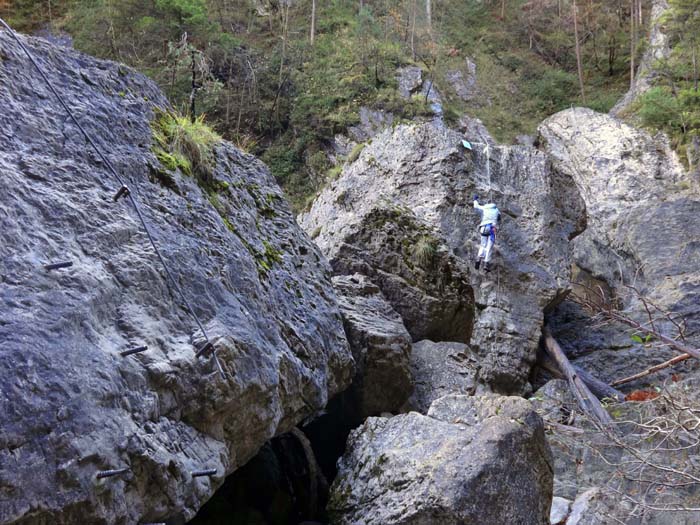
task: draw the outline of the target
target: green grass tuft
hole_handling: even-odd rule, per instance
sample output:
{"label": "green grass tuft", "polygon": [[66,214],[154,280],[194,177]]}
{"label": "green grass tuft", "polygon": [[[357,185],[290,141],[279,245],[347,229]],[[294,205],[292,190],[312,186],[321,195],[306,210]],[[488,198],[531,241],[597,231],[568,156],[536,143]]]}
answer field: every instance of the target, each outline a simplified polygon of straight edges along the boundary
{"label": "green grass tuft", "polygon": [[420,237],[412,248],[412,254],[414,259],[419,266],[426,269],[431,267],[434,261],[437,251],[438,243],[436,239],[426,235]]}
{"label": "green grass tuft", "polygon": [[152,124],[154,143],[153,150],[157,158],[165,168],[173,171],[179,167],[185,174],[195,176],[201,184],[208,188],[214,183],[213,172],[215,165],[214,149],[222,140],[218,134],[205,124],[203,114],[193,121],[186,116],[179,115],[172,112],[159,112]]}

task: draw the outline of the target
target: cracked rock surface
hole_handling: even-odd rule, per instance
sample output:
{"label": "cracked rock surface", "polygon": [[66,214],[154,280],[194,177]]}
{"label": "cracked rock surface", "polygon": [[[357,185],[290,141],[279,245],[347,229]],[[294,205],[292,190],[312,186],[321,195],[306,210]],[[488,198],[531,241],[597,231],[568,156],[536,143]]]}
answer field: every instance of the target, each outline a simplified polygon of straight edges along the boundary
{"label": "cracked rock surface", "polygon": [[[348,387],[354,367],[330,278],[330,267],[296,223],[273,178],[261,162],[224,142],[216,147],[213,174],[220,186],[215,199],[192,178],[177,171],[168,173],[169,187],[162,185],[164,169],[151,151],[154,108],[168,105],[152,81],[126,67],[53,46],[39,39],[23,38],[76,115],[129,185],[175,278],[215,344],[226,378],[220,378],[211,358],[197,359],[193,343],[202,339],[176,291],[172,289],[129,201],[111,201],[118,186],[6,32],[0,33],[0,285],[0,522],[10,524],[64,523],[126,524],[189,520],[229,473],[251,458],[265,442],[321,410],[331,396]],[[125,474],[97,481],[98,470],[129,468]],[[46,272],[43,264],[71,260],[70,267]],[[118,352],[143,344],[149,350],[123,358]],[[215,476],[192,478],[192,471],[215,468]]]}
{"label": "cracked rock surface", "polygon": [[513,397],[448,395],[435,401],[426,416],[413,412],[389,418],[368,418],[363,425],[351,433],[345,455],[339,462],[339,473],[332,486],[328,508],[332,523],[373,525],[418,524],[456,525],[468,523],[504,523],[526,525],[548,525],[553,481],[551,453],[545,439],[543,422],[525,399]]}

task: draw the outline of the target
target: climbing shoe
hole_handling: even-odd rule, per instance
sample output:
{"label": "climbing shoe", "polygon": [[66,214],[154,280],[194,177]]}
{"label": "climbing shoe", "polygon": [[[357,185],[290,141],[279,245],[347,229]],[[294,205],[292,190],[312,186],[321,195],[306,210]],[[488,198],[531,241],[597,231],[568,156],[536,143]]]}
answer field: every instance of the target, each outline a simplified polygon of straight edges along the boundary
{"label": "climbing shoe", "polygon": [[491,266],[489,262],[486,262],[484,265],[484,271],[486,272],[490,272],[491,270]]}
{"label": "climbing shoe", "polygon": [[480,266],[481,260],[482,259],[476,259],[474,265],[475,269],[478,270]]}

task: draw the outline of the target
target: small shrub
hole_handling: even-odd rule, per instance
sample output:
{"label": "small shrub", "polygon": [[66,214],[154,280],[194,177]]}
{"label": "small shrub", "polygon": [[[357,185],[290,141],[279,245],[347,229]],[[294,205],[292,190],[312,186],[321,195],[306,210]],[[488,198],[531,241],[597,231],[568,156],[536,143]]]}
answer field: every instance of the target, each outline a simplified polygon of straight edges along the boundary
{"label": "small shrub", "polygon": [[641,120],[644,126],[671,131],[671,128],[676,127],[679,115],[679,109],[678,100],[671,94],[669,89],[661,87],[654,87],[642,95],[637,102],[637,113]]}
{"label": "small shrub", "polygon": [[554,69],[546,69],[538,75],[538,77],[532,79],[524,85],[526,94],[530,96],[532,104],[539,110],[551,113],[564,109],[569,105],[572,98],[572,93],[576,93],[577,87],[577,81],[575,76],[562,70]]}

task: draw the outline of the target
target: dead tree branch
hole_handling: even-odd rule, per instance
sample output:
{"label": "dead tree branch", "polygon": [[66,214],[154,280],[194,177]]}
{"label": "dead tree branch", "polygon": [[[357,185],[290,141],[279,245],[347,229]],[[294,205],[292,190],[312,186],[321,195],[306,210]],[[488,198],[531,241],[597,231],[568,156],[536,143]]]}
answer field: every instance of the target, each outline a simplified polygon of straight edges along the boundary
{"label": "dead tree branch", "polygon": [[574,369],[558,343],[553,337],[549,328],[545,326],[543,329],[545,348],[550,357],[554,360],[559,368],[564,374],[577,401],[582,411],[594,420],[604,427],[610,426],[613,422],[609,414],[604,410],[599,401],[592,393]]}

